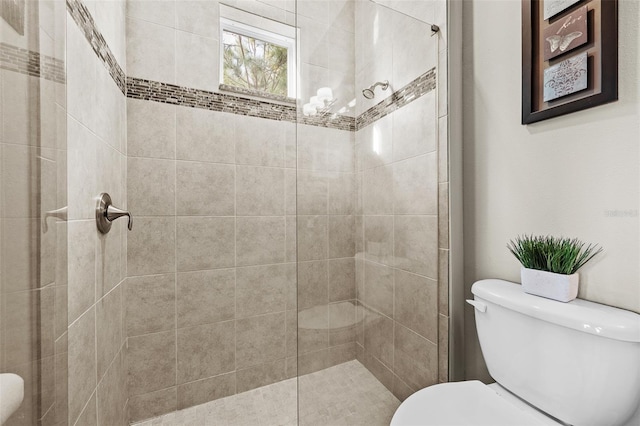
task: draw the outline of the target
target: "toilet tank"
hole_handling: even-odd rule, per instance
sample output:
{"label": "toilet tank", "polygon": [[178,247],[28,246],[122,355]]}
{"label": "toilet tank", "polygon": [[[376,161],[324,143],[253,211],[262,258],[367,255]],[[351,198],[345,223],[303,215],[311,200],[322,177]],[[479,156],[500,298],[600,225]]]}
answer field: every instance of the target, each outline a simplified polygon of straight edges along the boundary
{"label": "toilet tank", "polygon": [[500,280],[481,280],[473,285],[476,325],[482,352],[490,374],[501,385],[530,404],[565,423],[573,425],[623,425],[634,415],[640,404],[640,315],[624,310],[579,299],[566,303],[551,300],[524,293],[518,284]]}

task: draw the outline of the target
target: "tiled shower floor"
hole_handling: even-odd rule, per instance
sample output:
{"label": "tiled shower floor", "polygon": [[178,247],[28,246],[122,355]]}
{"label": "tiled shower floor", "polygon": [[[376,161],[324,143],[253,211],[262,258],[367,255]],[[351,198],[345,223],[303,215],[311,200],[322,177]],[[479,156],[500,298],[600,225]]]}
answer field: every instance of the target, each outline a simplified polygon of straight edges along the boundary
{"label": "tiled shower floor", "polygon": [[352,361],[300,377],[298,385],[295,378],[172,413],[136,424],[136,426],[183,426],[236,425],[256,426],[297,425],[298,412],[296,396],[299,391],[300,425],[334,426],[341,425],[385,426],[389,424],[392,416],[400,402],[358,361]]}

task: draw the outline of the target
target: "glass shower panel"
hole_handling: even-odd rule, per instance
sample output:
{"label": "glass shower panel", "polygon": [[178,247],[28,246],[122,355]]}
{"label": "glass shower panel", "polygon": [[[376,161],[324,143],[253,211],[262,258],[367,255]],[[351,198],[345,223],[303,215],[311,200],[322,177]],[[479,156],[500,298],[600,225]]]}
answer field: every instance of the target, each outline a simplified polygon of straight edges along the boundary
{"label": "glass shower panel", "polygon": [[[193,412],[197,424],[289,424],[296,421],[296,264],[295,260],[296,116],[295,89],[296,30],[294,1],[237,1],[127,0],[127,122],[128,136],[127,203],[135,217],[134,229],[127,236],[129,312],[138,310],[132,300],[148,303],[149,308],[126,318],[128,376],[138,378],[129,382],[128,409],[132,423],[164,415],[169,423],[181,421],[179,417]],[[165,255],[159,263],[149,242],[153,240]],[[149,201],[163,199],[170,190],[169,202],[160,209]],[[162,178],[150,184],[150,173]],[[175,309],[175,320],[165,315]]]}
{"label": "glass shower panel", "polygon": [[300,79],[298,95],[297,156],[298,374],[299,424],[388,424],[400,401],[421,388],[438,382],[438,222],[437,117],[436,74],[438,43],[428,23],[368,0],[328,2],[297,0],[297,22],[300,33]]}
{"label": "glass shower panel", "polygon": [[[6,425],[67,424],[67,317],[66,180],[65,61],[65,1],[19,1],[3,2],[0,11],[0,86],[2,129],[0,143],[0,369],[2,384],[2,404],[8,403],[10,411],[2,413]],[[10,403],[23,385],[24,398]]]}

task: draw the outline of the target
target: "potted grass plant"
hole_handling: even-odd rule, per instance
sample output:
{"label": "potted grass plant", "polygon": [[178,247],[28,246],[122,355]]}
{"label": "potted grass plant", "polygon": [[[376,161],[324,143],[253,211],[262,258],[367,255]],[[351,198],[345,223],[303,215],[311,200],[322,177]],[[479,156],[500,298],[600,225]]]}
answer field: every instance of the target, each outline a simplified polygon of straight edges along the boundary
{"label": "potted grass plant", "polygon": [[573,239],[549,236],[532,236],[524,235],[511,240],[507,247],[522,265],[521,272],[522,289],[527,293],[536,295],[564,302],[569,302],[577,297],[579,281],[579,275],[577,271],[596,255],[601,252],[603,248],[591,244],[587,245],[578,239]]}

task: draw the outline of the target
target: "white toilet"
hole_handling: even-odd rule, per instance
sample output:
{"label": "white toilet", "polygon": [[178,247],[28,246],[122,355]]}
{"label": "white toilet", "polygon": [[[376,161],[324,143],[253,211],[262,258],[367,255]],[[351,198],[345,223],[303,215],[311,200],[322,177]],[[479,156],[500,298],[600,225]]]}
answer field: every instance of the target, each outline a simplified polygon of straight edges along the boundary
{"label": "white toilet", "polygon": [[475,299],[468,302],[474,305],[478,336],[488,370],[497,383],[486,385],[478,381],[470,381],[440,384],[420,390],[405,400],[396,411],[391,426],[444,425],[464,426],[469,425],[511,426],[568,424],[577,426],[590,425],[598,426],[640,425],[640,315],[628,311],[578,299],[566,304],[523,293],[520,285],[500,280],[484,280],[475,283],[471,289]]}

